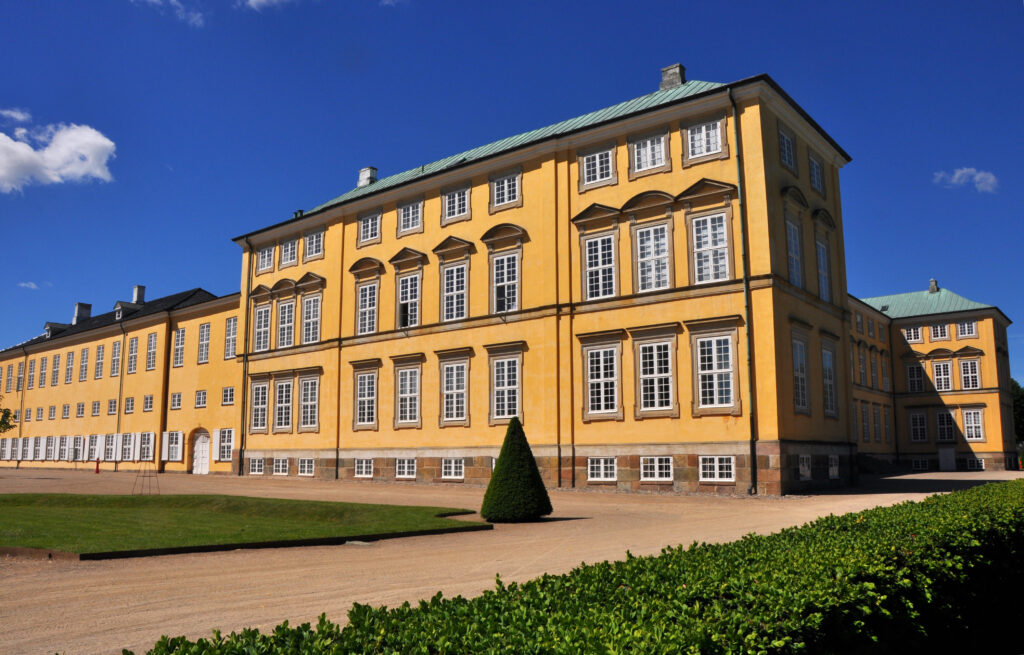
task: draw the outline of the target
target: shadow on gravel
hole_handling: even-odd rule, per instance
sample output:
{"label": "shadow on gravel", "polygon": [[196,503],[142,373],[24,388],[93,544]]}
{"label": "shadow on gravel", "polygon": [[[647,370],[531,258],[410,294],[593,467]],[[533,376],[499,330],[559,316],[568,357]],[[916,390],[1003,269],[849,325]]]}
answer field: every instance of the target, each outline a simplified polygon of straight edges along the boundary
{"label": "shadow on gravel", "polygon": [[871,475],[861,475],[857,484],[843,489],[823,493],[822,495],[839,494],[868,494],[939,493],[963,490],[1001,480],[971,479],[957,478],[955,473],[951,473],[950,477],[938,479],[916,478],[900,476],[886,477]]}
{"label": "shadow on gravel", "polygon": [[575,521],[580,520],[588,520],[593,517],[542,517],[538,522],[546,523],[549,522]]}

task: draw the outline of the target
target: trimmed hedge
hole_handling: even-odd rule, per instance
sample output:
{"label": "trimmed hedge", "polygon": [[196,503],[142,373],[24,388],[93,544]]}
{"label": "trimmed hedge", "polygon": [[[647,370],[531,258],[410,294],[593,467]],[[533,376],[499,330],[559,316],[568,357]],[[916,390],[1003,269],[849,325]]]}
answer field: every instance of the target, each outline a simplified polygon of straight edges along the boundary
{"label": "trimmed hedge", "polygon": [[492,522],[521,522],[536,521],[553,511],[548,493],[518,417],[513,417],[509,423],[504,442],[482,502],[480,513],[485,520]]}
{"label": "trimmed hedge", "polygon": [[414,608],[407,604],[391,610],[356,604],[349,613],[349,624],[342,629],[321,616],[318,628],[281,626],[267,636],[253,630],[191,643],[183,638],[161,639],[150,653],[550,653],[843,653],[1000,652],[1015,639],[1020,608],[1017,590],[1024,581],[1024,479],[841,516],[830,516],[768,536],[749,536],[728,544],[667,548],[659,556],[582,566],[567,574],[543,577],[523,584],[502,585],[474,599],[434,597]]}

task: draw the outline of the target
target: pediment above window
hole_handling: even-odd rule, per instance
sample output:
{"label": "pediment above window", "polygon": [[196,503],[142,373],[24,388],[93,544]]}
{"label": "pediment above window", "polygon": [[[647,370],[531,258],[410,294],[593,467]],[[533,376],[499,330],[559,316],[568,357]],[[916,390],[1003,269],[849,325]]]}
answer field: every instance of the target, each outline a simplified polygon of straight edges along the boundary
{"label": "pediment above window", "polygon": [[926,354],[911,350],[911,351],[902,355],[900,359],[907,360],[923,360],[927,358]]}
{"label": "pediment above window", "polygon": [[397,252],[389,261],[394,267],[396,271],[422,267],[428,262],[427,255],[419,251],[406,247]]}
{"label": "pediment above window", "polygon": [[932,350],[927,353],[926,357],[932,359],[937,359],[948,358],[952,357],[953,353],[950,349],[944,348],[937,348]]}
{"label": "pediment above window", "polygon": [[436,246],[432,251],[438,258],[442,262],[453,261],[467,256],[475,252],[475,247],[472,242],[453,236],[449,236]]}
{"label": "pediment above window", "polygon": [[530,240],[527,231],[523,228],[517,225],[509,223],[503,223],[494,226],[487,230],[479,239],[487,246],[489,250],[493,250],[507,246],[520,246],[525,242]]}
{"label": "pediment above window", "polygon": [[643,192],[634,196],[621,206],[621,212],[633,212],[651,208],[664,206],[672,203],[676,200],[674,196],[666,192],[654,190]]}
{"label": "pediment above window", "polygon": [[956,357],[979,357],[984,355],[983,351],[975,347],[970,346],[966,346],[956,351]]}
{"label": "pediment above window", "polygon": [[326,286],[326,279],[316,274],[310,272],[302,276],[296,284],[299,290],[305,292],[320,290]]}
{"label": "pediment above window", "polygon": [[275,297],[279,297],[296,294],[296,283],[290,279],[281,279],[271,287],[270,292]]}
{"label": "pediment above window", "polygon": [[261,284],[256,287],[250,292],[250,297],[255,300],[260,300],[267,299],[271,297],[272,293],[271,289],[265,285]]}
{"label": "pediment above window", "polygon": [[385,272],[385,264],[376,258],[368,257],[363,257],[356,261],[348,270],[358,278],[363,278],[379,276]]}
{"label": "pediment above window", "polygon": [[805,209],[809,208],[809,204],[803,193],[796,186],[786,186],[781,190],[781,194],[784,200],[790,201]]}
{"label": "pediment above window", "polygon": [[737,192],[737,187],[732,184],[707,178],[702,178],[675,197],[675,200],[690,203],[704,203],[720,201],[724,203],[730,202]]}
{"label": "pediment above window", "polygon": [[836,224],[832,216],[827,210],[818,208],[812,214],[812,218],[816,221],[831,229],[835,229]]}
{"label": "pediment above window", "polygon": [[584,230],[593,225],[617,220],[621,213],[618,209],[597,203],[593,203],[571,219],[572,223],[582,230]]}

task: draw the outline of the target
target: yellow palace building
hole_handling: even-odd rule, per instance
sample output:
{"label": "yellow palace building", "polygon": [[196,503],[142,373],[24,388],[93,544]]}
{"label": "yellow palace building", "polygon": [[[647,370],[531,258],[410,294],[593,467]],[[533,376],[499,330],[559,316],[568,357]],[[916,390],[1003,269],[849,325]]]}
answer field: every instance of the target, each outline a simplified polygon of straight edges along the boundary
{"label": "yellow palace building", "polygon": [[198,289],[146,302],[143,288],[97,317],[79,303],[72,324],[47,323],[45,334],[0,352],[4,405],[17,411],[17,428],[0,439],[0,466],[139,469],[443,483],[486,483],[511,416],[521,418],[546,482],[552,486],[725,493],[784,493],[849,482],[861,467],[1002,468],[1013,455],[1005,315],[944,290],[860,300],[848,295],[838,171],[850,156],[766,74],[726,84],[686,80],[682,65],[663,68],[660,88],[651,94],[380,179],[372,166],[360,170],[356,188],[306,212],[235,238],[242,251],[239,293],[219,298]]}

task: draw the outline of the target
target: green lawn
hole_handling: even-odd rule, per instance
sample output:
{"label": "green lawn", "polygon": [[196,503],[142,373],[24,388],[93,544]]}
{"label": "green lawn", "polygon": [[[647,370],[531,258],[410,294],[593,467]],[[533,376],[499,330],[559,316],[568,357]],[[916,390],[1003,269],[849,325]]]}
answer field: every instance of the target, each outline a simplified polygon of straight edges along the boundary
{"label": "green lawn", "polygon": [[86,553],[353,536],[471,526],[465,522],[439,517],[443,513],[469,513],[465,510],[434,507],[378,505],[260,498],[218,495],[129,496],[56,494],[0,494],[0,547],[32,547],[76,553]]}

